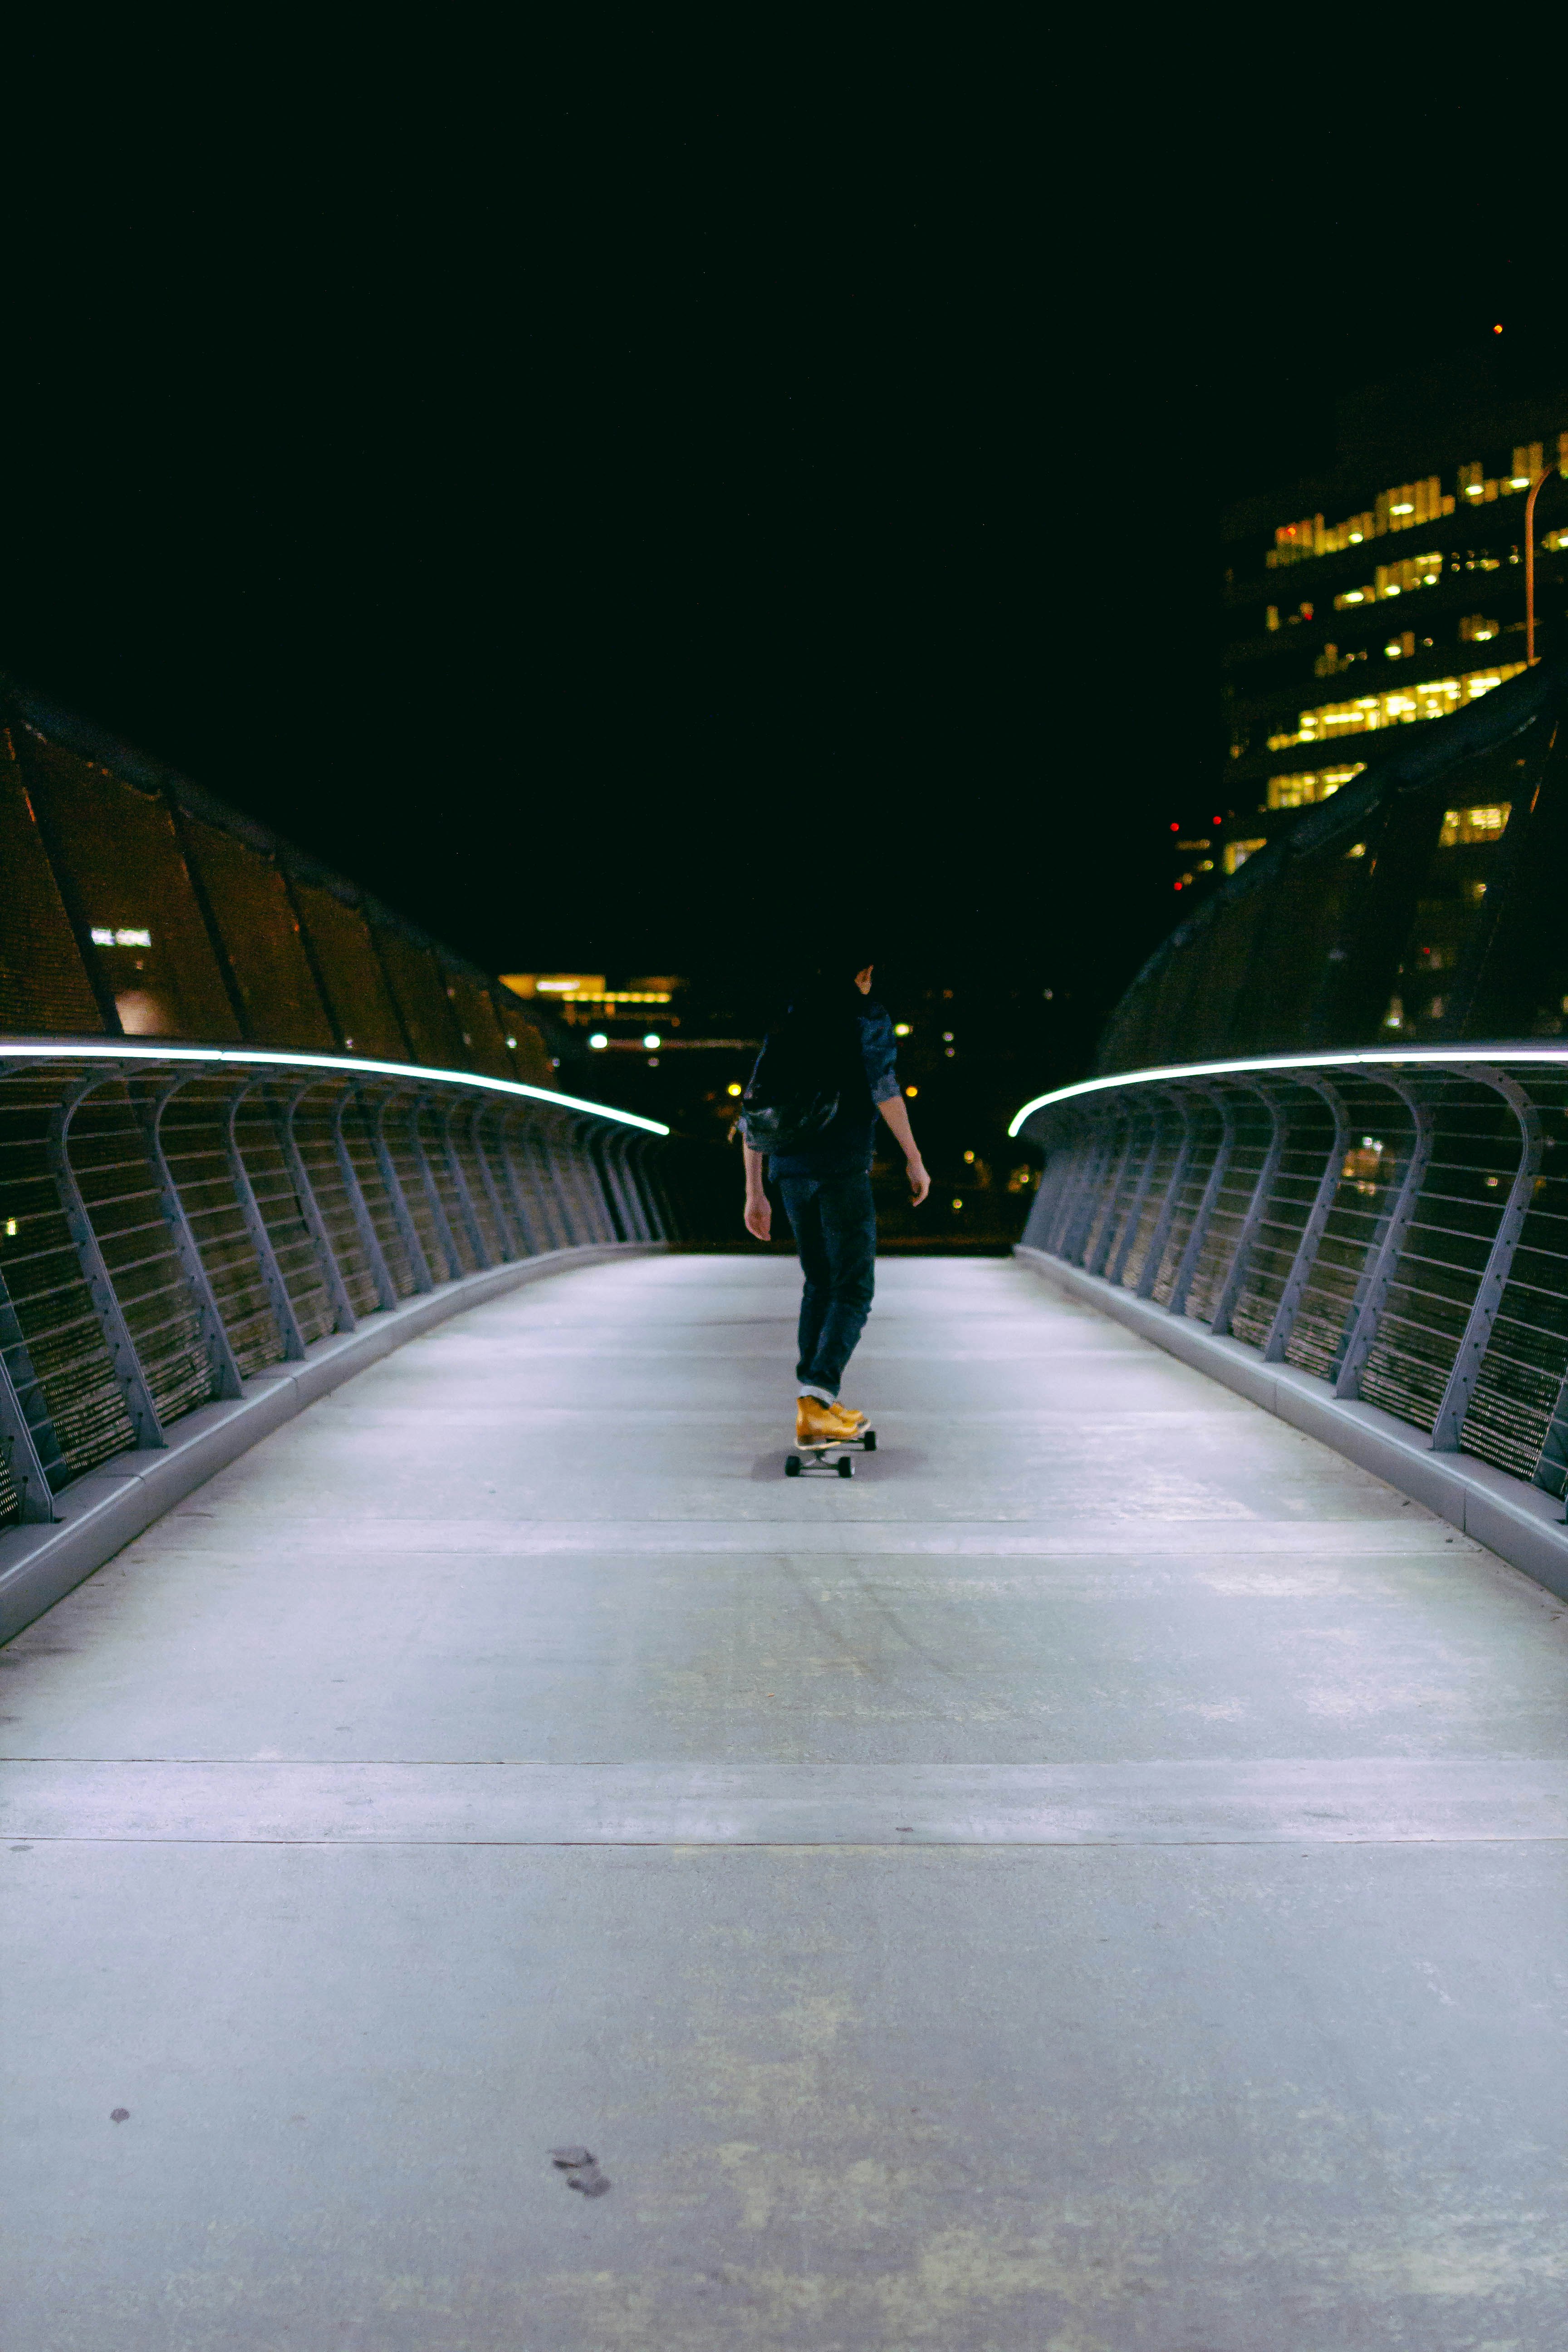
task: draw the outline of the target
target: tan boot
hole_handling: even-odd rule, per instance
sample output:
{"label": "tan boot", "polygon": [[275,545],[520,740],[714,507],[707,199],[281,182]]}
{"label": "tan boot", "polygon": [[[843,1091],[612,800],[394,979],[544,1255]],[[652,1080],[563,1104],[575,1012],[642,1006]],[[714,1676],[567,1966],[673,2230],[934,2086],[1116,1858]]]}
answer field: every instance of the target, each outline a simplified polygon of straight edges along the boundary
{"label": "tan boot", "polygon": [[797,1398],[796,1424],[796,1445],[801,1447],[840,1442],[856,1435],[861,1424],[861,1416],[846,1416],[836,1404],[825,1404],[818,1399],[804,1395]]}

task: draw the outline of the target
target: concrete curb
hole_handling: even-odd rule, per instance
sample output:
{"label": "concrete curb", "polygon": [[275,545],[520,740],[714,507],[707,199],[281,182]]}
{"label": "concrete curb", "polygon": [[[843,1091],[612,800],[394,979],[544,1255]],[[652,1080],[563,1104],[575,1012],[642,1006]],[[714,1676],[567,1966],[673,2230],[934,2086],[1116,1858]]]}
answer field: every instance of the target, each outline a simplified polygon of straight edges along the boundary
{"label": "concrete curb", "polygon": [[1544,1492],[1469,1456],[1434,1452],[1424,1433],[1373,1405],[1335,1399],[1329,1382],[1285,1364],[1267,1363],[1256,1349],[1230,1338],[1215,1338],[1207,1328],[1025,1244],[1016,1244],[1014,1255],[1067,1296],[1092,1307],[1373,1473],[1490,1549],[1560,1598],[1568,1599],[1568,1535],[1561,1503]]}
{"label": "concrete curb", "polygon": [[273,1367],[246,1382],[243,1397],[199,1408],[174,1424],[167,1449],[122,1453],[75,1483],[56,1499],[57,1521],[0,1530],[0,1643],[13,1638],[195,1488],[309,1405],[410,1340],[458,1314],[534,1280],[603,1261],[660,1253],[671,1246],[664,1243],[623,1243],[561,1250],[473,1274],[366,1318],[354,1332],[317,1341],[301,1362]]}

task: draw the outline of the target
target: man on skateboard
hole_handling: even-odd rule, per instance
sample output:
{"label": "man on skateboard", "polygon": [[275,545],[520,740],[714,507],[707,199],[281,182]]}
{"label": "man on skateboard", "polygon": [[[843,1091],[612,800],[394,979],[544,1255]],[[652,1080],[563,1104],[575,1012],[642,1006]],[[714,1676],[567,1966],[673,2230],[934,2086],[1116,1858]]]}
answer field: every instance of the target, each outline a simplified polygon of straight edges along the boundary
{"label": "man on skateboard", "polygon": [[931,1190],[896,1076],[894,1030],[886,1010],[871,997],[872,966],[844,963],[824,967],[796,995],[784,1022],[768,1034],[744,1099],[745,1226],[760,1241],[771,1239],[771,1206],[764,1186],[764,1160],[782,1196],[805,1276],[798,1333],[796,1444],[803,1447],[854,1442],[866,1425],[866,1415],[838,1401],[843,1374],[870,1310],[878,1234],[869,1175],[879,1115],[903,1151],[914,1203],[922,1203]]}

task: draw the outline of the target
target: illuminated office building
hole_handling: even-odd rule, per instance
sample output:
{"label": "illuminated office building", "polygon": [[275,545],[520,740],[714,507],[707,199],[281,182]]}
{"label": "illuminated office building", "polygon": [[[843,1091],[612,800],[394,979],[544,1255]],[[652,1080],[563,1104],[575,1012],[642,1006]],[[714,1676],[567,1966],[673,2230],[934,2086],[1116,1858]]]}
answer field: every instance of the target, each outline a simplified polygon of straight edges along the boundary
{"label": "illuminated office building", "polygon": [[[1505,406],[1479,381],[1451,374],[1371,391],[1341,405],[1339,462],[1324,475],[1238,504],[1223,518],[1223,754],[1217,780],[1197,813],[1172,811],[1172,891],[1201,897],[1295,822],[1301,808],[1334,796],[1362,772],[1366,737],[1452,715],[1487,696],[1525,668],[1524,513],[1531,487],[1568,458],[1568,386],[1557,396]],[[1548,484],[1536,502],[1536,653],[1568,651],[1568,482]]]}

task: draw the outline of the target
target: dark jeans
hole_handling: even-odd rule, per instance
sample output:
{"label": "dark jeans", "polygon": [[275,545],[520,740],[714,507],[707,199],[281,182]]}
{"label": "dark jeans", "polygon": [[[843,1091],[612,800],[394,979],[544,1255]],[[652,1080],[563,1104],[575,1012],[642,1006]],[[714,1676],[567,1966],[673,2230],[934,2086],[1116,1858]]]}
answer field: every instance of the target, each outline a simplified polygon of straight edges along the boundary
{"label": "dark jeans", "polygon": [[821,1177],[784,1176],[777,1180],[795,1240],[805,1279],[799,1322],[797,1380],[837,1398],[844,1371],[869,1313],[874,1289],[877,1228],[868,1172]]}

